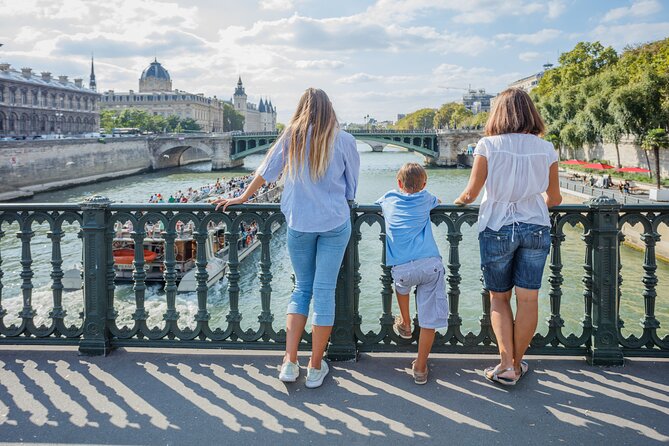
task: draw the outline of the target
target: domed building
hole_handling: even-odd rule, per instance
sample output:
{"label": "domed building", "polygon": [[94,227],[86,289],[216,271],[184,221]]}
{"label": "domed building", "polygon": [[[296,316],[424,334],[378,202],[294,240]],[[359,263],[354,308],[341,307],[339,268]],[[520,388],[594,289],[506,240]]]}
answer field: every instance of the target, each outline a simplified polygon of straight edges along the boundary
{"label": "domed building", "polygon": [[139,80],[139,92],[170,91],[172,90],[172,84],[170,76],[167,70],[158,62],[156,58],[148,67],[144,69]]}
{"label": "domed building", "polygon": [[116,92],[113,90],[105,91],[100,103],[100,109],[109,109],[120,110],[131,108],[143,110],[152,114],[166,117],[174,115],[182,119],[192,118],[204,132],[221,132],[224,128],[224,101],[215,97],[206,97],[201,93],[195,94],[172,88],[172,82],[168,71],[155,58],[143,71],[139,80],[139,91]]}

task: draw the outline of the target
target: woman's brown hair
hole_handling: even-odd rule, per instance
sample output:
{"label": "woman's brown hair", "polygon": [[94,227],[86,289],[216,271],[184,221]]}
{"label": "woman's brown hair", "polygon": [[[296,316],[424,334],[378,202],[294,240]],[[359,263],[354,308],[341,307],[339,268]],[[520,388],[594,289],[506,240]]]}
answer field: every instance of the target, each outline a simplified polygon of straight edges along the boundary
{"label": "woman's brown hair", "polygon": [[539,136],[543,136],[545,132],[545,125],[530,97],[525,91],[519,88],[510,88],[500,93],[496,98],[485,127],[485,135],[490,136],[511,133],[522,133],[533,134]]}
{"label": "woman's brown hair", "polygon": [[[316,181],[323,177],[329,165],[332,155],[334,140],[339,125],[332,104],[327,95],[322,89],[308,88],[299,100],[297,108],[288,125],[268,154],[263,163],[269,159],[272,151],[282,143],[286,144],[285,151],[285,170],[291,178],[296,178],[301,174],[304,164],[308,163],[311,179]],[[310,150],[308,160],[306,158],[308,133],[311,128],[309,140]],[[288,141],[282,142],[285,137]]]}

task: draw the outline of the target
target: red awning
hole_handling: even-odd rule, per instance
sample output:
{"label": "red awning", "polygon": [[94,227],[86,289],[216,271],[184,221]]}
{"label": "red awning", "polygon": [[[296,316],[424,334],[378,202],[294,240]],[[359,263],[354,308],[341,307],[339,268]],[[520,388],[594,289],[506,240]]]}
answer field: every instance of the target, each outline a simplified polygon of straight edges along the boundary
{"label": "red awning", "polygon": [[651,171],[649,170],[644,168],[636,167],[624,167],[622,168],[616,169],[617,172],[636,173],[647,173]]}
{"label": "red awning", "polygon": [[562,161],[561,164],[576,165],[582,165],[587,164],[587,161],[578,160],[574,159],[570,159],[572,160]]}
{"label": "red awning", "polygon": [[604,170],[610,169],[614,169],[616,167],[607,164],[599,163],[588,163],[590,164],[585,164],[581,166],[581,167],[589,169]]}

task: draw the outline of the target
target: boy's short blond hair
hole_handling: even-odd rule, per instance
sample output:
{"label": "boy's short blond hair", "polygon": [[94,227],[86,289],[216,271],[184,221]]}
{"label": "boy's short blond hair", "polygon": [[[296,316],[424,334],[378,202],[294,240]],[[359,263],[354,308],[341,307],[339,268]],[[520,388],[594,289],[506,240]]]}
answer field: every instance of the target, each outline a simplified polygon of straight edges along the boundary
{"label": "boy's short blond hair", "polygon": [[397,174],[397,179],[402,185],[403,191],[410,193],[415,193],[422,190],[427,180],[427,174],[422,165],[412,162],[410,163],[405,163],[400,169]]}

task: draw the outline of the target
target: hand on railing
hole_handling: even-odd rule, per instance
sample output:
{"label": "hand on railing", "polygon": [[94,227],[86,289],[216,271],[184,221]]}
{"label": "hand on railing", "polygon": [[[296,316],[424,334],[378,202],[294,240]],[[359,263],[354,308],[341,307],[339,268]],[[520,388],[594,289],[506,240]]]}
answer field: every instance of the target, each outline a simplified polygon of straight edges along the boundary
{"label": "hand on railing", "polygon": [[212,200],[212,204],[217,204],[215,209],[217,212],[222,205],[223,207],[223,212],[225,212],[228,206],[233,205],[246,203],[247,199],[242,195],[242,196],[231,198],[220,198],[213,201]]}

